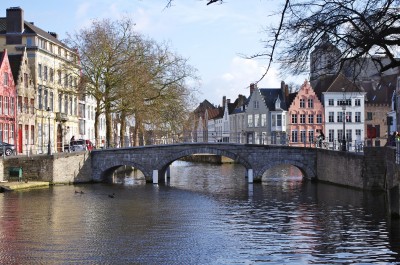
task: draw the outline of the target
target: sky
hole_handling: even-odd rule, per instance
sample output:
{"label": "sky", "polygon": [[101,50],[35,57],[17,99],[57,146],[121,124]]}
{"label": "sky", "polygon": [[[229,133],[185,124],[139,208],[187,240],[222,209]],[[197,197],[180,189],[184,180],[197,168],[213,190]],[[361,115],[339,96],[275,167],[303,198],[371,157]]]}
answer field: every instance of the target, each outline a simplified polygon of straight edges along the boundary
{"label": "sky", "polygon": [[[234,101],[239,94],[249,96],[249,84],[258,81],[264,72],[267,64],[267,59],[246,59],[245,56],[250,56],[264,51],[262,41],[266,39],[265,29],[267,25],[277,22],[279,18],[270,16],[274,11],[279,10],[278,1],[270,0],[225,0],[223,4],[215,4],[207,6],[205,0],[173,0],[173,6],[166,8],[168,0],[73,0],[65,1],[43,0],[39,1],[25,0],[0,0],[0,17],[5,17],[7,7],[21,7],[24,11],[25,21],[34,22],[36,26],[46,31],[56,32],[61,40],[65,39],[68,33],[72,33],[90,25],[92,20],[105,18],[116,19],[128,16],[134,21],[136,31],[161,43],[167,43],[172,51],[181,56],[188,59],[188,64],[195,68],[200,79],[197,89],[196,98],[199,103],[206,99],[214,105],[221,105],[223,95]],[[279,88],[281,82],[301,84],[305,77],[283,77],[279,75],[277,64],[272,67],[268,74],[257,86],[261,88]]]}

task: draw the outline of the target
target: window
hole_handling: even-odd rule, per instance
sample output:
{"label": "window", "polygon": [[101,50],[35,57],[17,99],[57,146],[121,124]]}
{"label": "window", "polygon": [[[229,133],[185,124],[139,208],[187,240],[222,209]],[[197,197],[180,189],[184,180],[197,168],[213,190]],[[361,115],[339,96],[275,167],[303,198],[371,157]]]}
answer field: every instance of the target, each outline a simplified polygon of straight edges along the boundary
{"label": "window", "polygon": [[52,68],[50,68],[50,82],[54,82],[54,69]]}
{"label": "window", "polygon": [[27,88],[28,88],[28,74],[26,73],[24,73],[24,87]]}
{"label": "window", "polygon": [[346,112],[346,122],[352,122],[352,112]]}
{"label": "window", "polygon": [[292,114],[291,121],[292,124],[297,124],[297,114]]}
{"label": "window", "polygon": [[18,96],[17,108],[19,113],[22,113],[23,111],[23,103],[22,96]]}
{"label": "window", "polygon": [[348,142],[352,142],[352,130],[350,129],[346,129],[346,138]]}
{"label": "window", "polygon": [[61,85],[62,83],[62,75],[61,70],[59,70],[57,71],[58,79],[58,84]]}
{"label": "window", "polygon": [[7,87],[8,83],[8,74],[9,73],[5,72],[3,74],[3,85],[6,85]]}
{"label": "window", "polygon": [[253,107],[254,109],[258,109],[259,107],[259,102],[258,101],[254,101],[253,103]]}
{"label": "window", "polygon": [[329,122],[334,122],[334,112],[329,112]]}
{"label": "window", "polygon": [[291,142],[296,143],[298,142],[298,132],[296,131],[291,131]]}
{"label": "window", "polygon": [[34,144],[35,134],[35,129],[34,125],[31,125],[31,143]]}
{"label": "window", "polygon": [[12,97],[10,99],[10,115],[14,115],[15,113],[15,99],[16,98]]}
{"label": "window", "polygon": [[355,106],[361,106],[361,99],[355,99]]}
{"label": "window", "polygon": [[9,114],[9,97],[4,97],[4,114],[7,115]]}
{"label": "window", "polygon": [[306,115],[304,114],[300,114],[300,124],[305,124],[306,119]]}
{"label": "window", "polygon": [[259,115],[257,114],[255,114],[254,117],[254,123],[255,127],[259,127],[260,123]]}
{"label": "window", "polygon": [[44,80],[47,80],[48,78],[48,70],[47,66],[44,66],[44,70],[43,77],[44,75]]}
{"label": "window", "polygon": [[357,123],[361,122],[361,112],[355,112],[355,122],[359,122]]}
{"label": "window", "polygon": [[42,102],[42,86],[39,86],[38,89],[38,109],[41,109],[39,110],[43,109]]}
{"label": "window", "polygon": [[300,138],[302,139],[300,139],[302,143],[305,143],[306,141],[306,131],[302,130],[301,132],[300,130]]}
{"label": "window", "polygon": [[48,90],[46,89],[44,89],[43,93],[44,91],[44,110],[47,110],[48,106]]}
{"label": "window", "polygon": [[334,140],[334,130],[332,129],[331,128],[328,132],[328,140],[329,142],[333,142]]}
{"label": "window", "polygon": [[35,109],[34,106],[34,99],[30,99],[30,104],[31,114],[34,114]]}
{"label": "window", "polygon": [[373,119],[372,116],[372,112],[367,112],[367,120],[372,120]]}
{"label": "window", "polygon": [[72,115],[73,113],[73,100],[71,96],[69,99],[70,106],[69,109],[69,114]]}
{"label": "window", "polygon": [[361,137],[361,130],[360,129],[356,129],[355,131],[356,139],[359,139],[360,141]]}
{"label": "window", "polygon": [[313,142],[314,140],[314,131],[312,130],[311,129],[308,133],[308,142]]}
{"label": "window", "polygon": [[311,98],[309,98],[308,101],[308,108],[313,108],[314,107],[313,103],[313,99]]}
{"label": "window", "polygon": [[[264,127],[267,125],[266,114],[261,114],[261,126]],[[94,115],[92,115],[92,119],[94,119]]]}
{"label": "window", "polygon": [[54,111],[54,102],[53,104],[54,100],[54,96],[53,92],[50,92],[49,102],[49,106],[51,111]]}
{"label": "window", "polygon": [[339,141],[343,139],[343,132],[340,128],[338,131],[337,129],[337,138]]}
{"label": "window", "polygon": [[69,74],[65,73],[64,78],[64,87],[67,87],[68,85],[68,75]]}
{"label": "window", "polygon": [[277,124],[276,122],[277,126],[280,126],[278,127],[282,126],[282,116],[283,115],[279,114],[275,117],[278,118],[276,120]]}
{"label": "window", "polygon": [[333,99],[329,99],[328,102],[329,107],[330,106],[334,106],[334,100]]}
{"label": "window", "polygon": [[253,127],[254,126],[253,123],[253,116],[252,115],[248,115],[247,118],[247,126],[249,127]]}
{"label": "window", "polygon": [[300,108],[305,108],[305,100],[304,99],[300,99]]}
{"label": "window", "polygon": [[322,114],[317,114],[317,124],[322,124]]}
{"label": "window", "polygon": [[74,115],[77,115],[77,110],[78,106],[77,102],[77,98],[75,96],[74,101]]}
{"label": "window", "polygon": [[343,112],[337,112],[337,122],[343,122]]}
{"label": "window", "polygon": [[24,112],[25,113],[29,113],[29,101],[27,97],[25,97],[24,100],[23,108]]}
{"label": "window", "polygon": [[62,112],[62,94],[59,94],[58,97],[58,111],[61,112]]}
{"label": "window", "polygon": [[41,80],[42,78],[42,64],[38,64],[38,75]]}
{"label": "window", "polygon": [[314,122],[314,114],[309,114],[308,117],[308,122],[309,124],[313,124]]}

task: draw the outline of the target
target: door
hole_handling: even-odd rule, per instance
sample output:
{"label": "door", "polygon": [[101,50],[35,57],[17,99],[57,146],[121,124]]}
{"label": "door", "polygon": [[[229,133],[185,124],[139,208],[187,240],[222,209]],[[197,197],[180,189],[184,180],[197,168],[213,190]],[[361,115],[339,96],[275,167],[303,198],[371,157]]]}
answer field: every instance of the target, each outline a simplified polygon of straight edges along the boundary
{"label": "door", "polygon": [[62,133],[62,128],[61,124],[58,124],[57,129],[57,152],[62,152],[63,150]]}
{"label": "door", "polygon": [[22,124],[19,124],[18,127],[18,134],[17,149],[17,153],[22,153],[23,151],[23,133]]}

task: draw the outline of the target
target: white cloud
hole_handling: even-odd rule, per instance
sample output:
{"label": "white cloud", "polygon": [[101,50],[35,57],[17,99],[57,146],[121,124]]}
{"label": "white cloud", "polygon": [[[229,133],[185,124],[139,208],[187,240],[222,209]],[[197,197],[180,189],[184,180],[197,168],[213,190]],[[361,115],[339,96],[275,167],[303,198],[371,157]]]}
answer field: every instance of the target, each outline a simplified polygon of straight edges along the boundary
{"label": "white cloud", "polygon": [[[225,96],[233,101],[237,98],[239,94],[247,96],[249,95],[249,84],[255,82],[261,78],[265,71],[265,67],[259,64],[259,61],[247,59],[235,56],[231,61],[228,72],[223,73],[211,80],[203,80],[202,93],[203,97],[213,103],[218,105],[222,101],[222,97]],[[279,78],[275,69],[272,67],[263,80],[259,82],[258,87],[263,88],[279,88],[281,80]]]}

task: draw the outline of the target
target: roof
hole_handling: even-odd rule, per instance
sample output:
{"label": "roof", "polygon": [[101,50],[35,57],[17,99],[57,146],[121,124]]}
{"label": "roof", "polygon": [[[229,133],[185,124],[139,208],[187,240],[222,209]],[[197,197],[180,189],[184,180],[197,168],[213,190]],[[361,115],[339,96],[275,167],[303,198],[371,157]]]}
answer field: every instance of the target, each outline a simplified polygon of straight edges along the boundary
{"label": "roof", "polygon": [[287,110],[286,100],[284,96],[283,92],[281,88],[263,88],[258,90],[260,91],[260,92],[263,97],[265,102],[267,106],[270,111],[274,111],[276,110],[275,105],[275,103],[277,100],[279,98],[281,102],[280,104],[280,108],[284,110]]}
{"label": "roof", "polygon": [[396,89],[396,85],[398,74],[391,74],[393,75],[382,76],[379,81],[372,80],[364,81],[360,82],[360,87],[361,85],[366,93],[367,91],[366,100],[366,104],[391,104],[392,97],[393,93]]}
{"label": "roof", "polygon": [[10,65],[14,80],[16,84],[20,82],[18,82],[19,73],[20,69],[21,69],[21,65],[23,56],[22,54],[18,54],[16,55],[8,55]]}
{"label": "roof", "polygon": [[[55,37],[49,33],[43,30],[31,23],[26,21],[24,21],[24,30],[22,33],[22,35],[26,34],[27,35],[35,34],[43,37],[51,41],[67,48],[69,48],[67,46]],[[0,20],[0,35],[6,35],[7,21],[6,17],[1,17]]]}
{"label": "roof", "polygon": [[342,74],[340,74],[342,73],[338,74],[330,85],[325,92],[351,92],[355,93],[359,92],[363,92],[363,89],[357,85],[353,82],[352,82]]}

